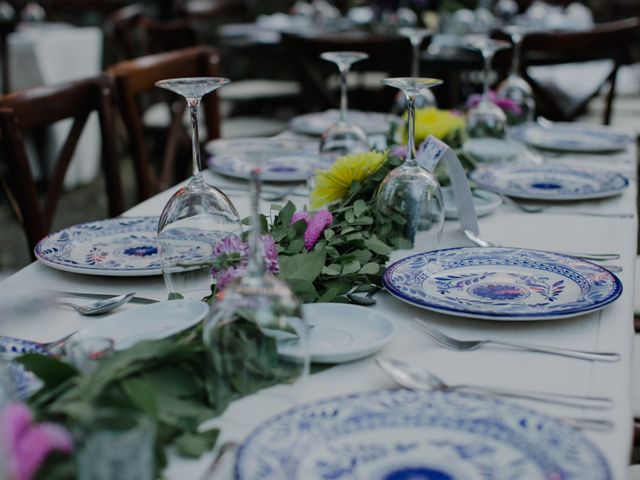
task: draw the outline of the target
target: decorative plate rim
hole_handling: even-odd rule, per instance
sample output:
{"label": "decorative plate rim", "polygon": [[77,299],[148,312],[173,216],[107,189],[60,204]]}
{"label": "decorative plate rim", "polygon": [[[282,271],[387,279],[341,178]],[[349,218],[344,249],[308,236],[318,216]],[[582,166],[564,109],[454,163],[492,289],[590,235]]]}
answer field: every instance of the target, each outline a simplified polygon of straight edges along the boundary
{"label": "decorative plate rim", "polygon": [[[513,162],[496,165],[485,164],[477,166],[469,175],[470,179],[483,189],[489,190],[497,193],[514,197],[535,200],[572,201],[603,198],[614,196],[620,194],[629,186],[630,182],[628,178],[620,173],[593,167],[574,167],[560,164],[552,165],[536,165]],[[518,173],[523,169],[546,174],[555,173],[573,175],[579,174],[590,175],[593,180],[598,181],[596,175],[603,175],[612,180],[621,180],[623,184],[602,190],[584,193],[570,193],[558,194],[551,191],[546,192],[522,191],[515,190],[507,186],[503,187],[490,182],[491,179],[482,181],[481,175],[489,174],[494,179],[500,174]]]}
{"label": "decorative plate rim", "polygon": [[[411,305],[428,310],[453,316],[459,316],[477,319],[501,321],[537,321],[565,319],[597,311],[612,303],[621,296],[623,289],[622,281],[613,273],[602,266],[589,261],[549,251],[532,249],[508,247],[453,247],[414,254],[401,259],[388,266],[382,276],[382,282],[387,291],[395,297]],[[579,308],[559,313],[552,312],[544,313],[484,313],[471,311],[459,308],[440,306],[436,303],[415,299],[399,291],[387,279],[400,264],[414,258],[425,255],[454,250],[480,250],[484,251],[497,250],[509,250],[541,253],[554,255],[559,257],[568,258],[588,264],[611,276],[613,283],[613,289],[608,297],[586,308]]]}
{"label": "decorative plate rim", "polygon": [[123,216],[81,223],[72,225],[51,233],[46,236],[38,242],[34,248],[34,253],[37,260],[50,267],[59,270],[73,273],[77,273],[100,276],[155,276],[163,274],[161,268],[152,268],[104,269],[83,266],[68,265],[63,261],[46,257],[42,250],[46,242],[55,236],[67,231],[89,224],[121,221],[126,220],[138,221],[142,222],[151,219],[159,220],[159,216],[148,215],[150,216]]}
{"label": "decorative plate rim", "polygon": [[338,401],[350,401],[360,399],[375,398],[376,396],[405,394],[409,395],[424,396],[446,395],[450,396],[475,399],[480,402],[497,407],[515,408],[524,414],[549,421],[555,423],[558,427],[581,437],[581,441],[597,455],[599,463],[608,476],[601,480],[611,480],[611,468],[606,458],[597,445],[579,431],[568,425],[564,425],[552,416],[504,399],[495,397],[463,392],[435,390],[410,390],[398,388],[396,389],[378,389],[361,391],[352,393],[332,395],[324,398],[307,402],[290,408],[263,421],[248,434],[239,447],[235,460],[233,472],[233,480],[245,480],[240,473],[241,464],[243,460],[250,443],[263,431],[271,427],[282,419],[306,409],[311,409]]}
{"label": "decorative plate rim", "polygon": [[[315,116],[327,115],[329,111],[339,111],[336,109],[329,109],[319,112],[312,112],[295,116],[289,120],[289,128],[295,132],[310,135],[321,135],[322,131],[312,128],[300,128],[299,124],[308,118],[312,118]],[[372,135],[383,134],[387,132],[389,123],[390,122],[397,119],[398,117],[389,113],[361,110],[350,109],[348,113],[357,115],[361,114],[369,116],[378,116],[385,119],[385,122],[380,122],[381,124],[380,128],[369,129],[362,127],[367,135]],[[386,128],[382,128],[382,123],[386,123]]]}

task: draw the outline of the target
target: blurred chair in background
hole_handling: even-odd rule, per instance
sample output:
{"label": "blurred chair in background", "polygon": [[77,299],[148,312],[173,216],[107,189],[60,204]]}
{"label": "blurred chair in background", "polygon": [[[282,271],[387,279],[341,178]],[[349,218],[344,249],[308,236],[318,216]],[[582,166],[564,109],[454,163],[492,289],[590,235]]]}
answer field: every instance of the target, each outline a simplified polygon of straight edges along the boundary
{"label": "blurred chair in background", "polygon": [[[114,137],[112,84],[106,75],[57,85],[38,87],[0,97],[0,131],[2,135],[0,164],[2,168],[2,187],[13,208],[27,236],[28,247],[33,259],[33,248],[39,240],[49,233],[59,199],[63,189],[63,182],[81,134],[91,113],[97,112],[100,123],[102,150],[102,169],[105,177],[109,216],[118,216],[123,210],[122,192]],[[28,149],[25,143],[28,134],[66,119],[74,120],[68,136],[52,167],[51,173],[44,182],[46,187],[44,202],[40,201],[36,182],[27,153]]]}
{"label": "blurred chair in background", "polygon": [[[107,73],[114,79],[121,116],[128,132],[138,188],[138,199],[143,200],[190,176],[191,157],[189,136],[184,127],[185,103],[183,98],[154,87],[156,82],[163,79],[183,77],[212,77],[219,76],[219,56],[212,47],[198,46],[190,48],[146,56],[119,63],[109,68]],[[154,140],[162,144],[154,147],[155,154],[150,149],[145,140],[145,123],[143,118],[151,106],[160,103],[168,104],[168,108],[161,108],[167,117],[162,123],[167,126],[161,135],[153,135]],[[206,122],[202,138],[203,142],[218,138],[220,134],[220,116],[218,95],[214,92],[204,97],[202,105]],[[154,156],[161,157],[161,162],[154,161]]]}
{"label": "blurred chair in background", "polygon": [[380,80],[387,77],[407,76],[411,69],[411,46],[408,39],[400,36],[380,36],[367,33],[353,32],[308,36],[283,34],[282,42],[289,54],[302,88],[301,100],[305,111],[315,111],[336,108],[338,104],[337,88],[331,88],[330,77],[335,76],[335,65],[320,59],[320,54],[327,51],[362,51],[369,55],[369,59],[353,64],[351,77],[358,77],[356,82],[350,80],[349,107],[356,109],[389,112],[395,97],[395,90],[383,87]]}

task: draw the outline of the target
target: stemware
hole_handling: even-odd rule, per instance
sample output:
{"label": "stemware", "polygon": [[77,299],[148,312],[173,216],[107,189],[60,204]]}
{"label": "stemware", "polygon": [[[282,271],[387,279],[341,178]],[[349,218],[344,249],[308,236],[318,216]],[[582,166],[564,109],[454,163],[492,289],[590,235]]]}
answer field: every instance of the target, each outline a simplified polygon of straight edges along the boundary
{"label": "stemware", "polygon": [[436,177],[419,164],[416,158],[414,133],[415,125],[415,99],[421,90],[441,84],[442,80],[427,78],[388,78],[383,81],[386,85],[402,90],[407,98],[408,110],[408,141],[406,158],[403,164],[389,172],[381,183],[377,193],[376,202],[382,217],[391,218],[399,214],[406,220],[403,226],[402,237],[413,245],[417,231],[429,232],[432,237],[427,241],[439,241],[444,223],[444,206],[441,188]]}
{"label": "stemware", "polygon": [[501,160],[508,152],[505,146],[508,127],[507,118],[504,112],[489,98],[489,86],[492,62],[496,52],[510,46],[507,42],[488,38],[483,36],[469,36],[467,42],[466,47],[480,51],[483,59],[483,90],[481,98],[477,105],[468,110],[466,120],[466,131],[469,137],[464,146],[465,151],[470,153],[481,161]]}
{"label": "stemware", "polygon": [[158,242],[162,264],[163,276],[170,295],[196,300],[201,300],[211,293],[211,272],[213,247],[219,239],[232,235],[239,235],[241,231],[239,215],[229,198],[221,191],[205,182],[201,169],[198,123],[198,109],[203,96],[228,83],[229,79],[213,77],[195,77],[170,79],[157,82],[156,86],[169,90],[185,97],[189,108],[192,127],[192,150],[193,174],[188,184],[175,192],[162,211],[158,226]]}
{"label": "stemware", "polygon": [[322,59],[336,64],[340,74],[340,116],[337,122],[321,135],[320,150],[321,155],[330,160],[346,154],[364,152],[369,151],[369,143],[365,132],[358,126],[348,121],[348,106],[347,92],[348,88],[347,77],[352,64],[368,58],[368,53],[353,51],[340,51],[338,52],[325,52],[320,55]]}
{"label": "stemware", "polygon": [[[428,30],[422,28],[410,27],[403,27],[398,30],[399,34],[408,38],[412,46],[411,67],[411,77],[416,78],[420,77],[420,47],[423,41],[429,34]],[[436,107],[437,103],[435,97],[430,89],[423,89],[416,97],[416,108]],[[406,96],[400,90],[395,99],[392,109],[392,113],[400,115],[406,112],[407,108]]]}
{"label": "stemware", "polygon": [[535,104],[532,88],[520,74],[521,47],[526,31],[526,27],[518,25],[512,25],[504,28],[504,30],[510,37],[513,48],[512,61],[509,75],[499,86],[497,90],[498,95],[509,99],[515,103],[520,109],[519,113],[512,115],[512,123],[517,124],[534,120]]}
{"label": "stemware", "polygon": [[[258,213],[260,189],[258,168],[251,171],[252,225],[248,240],[248,253],[246,259],[230,267],[219,278],[217,298],[204,324],[203,339],[208,357],[210,374],[215,386],[213,393],[220,396],[220,401],[256,391],[279,383],[290,384],[306,378],[309,368],[308,327],[303,320],[301,305],[287,284],[272,275],[277,269],[275,246],[271,237],[260,235],[260,222]],[[222,279],[233,273],[236,277],[226,285],[221,285]],[[283,401],[279,396],[275,404],[280,405]],[[226,258],[231,258],[234,254],[227,251]],[[243,250],[243,246],[236,246],[236,250]]]}

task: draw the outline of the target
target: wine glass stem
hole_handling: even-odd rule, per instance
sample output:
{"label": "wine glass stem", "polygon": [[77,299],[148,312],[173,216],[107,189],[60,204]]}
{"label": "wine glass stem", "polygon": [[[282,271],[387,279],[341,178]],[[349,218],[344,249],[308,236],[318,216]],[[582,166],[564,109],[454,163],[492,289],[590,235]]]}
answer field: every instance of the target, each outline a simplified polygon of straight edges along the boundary
{"label": "wine glass stem", "polygon": [[201,164],[199,140],[199,132],[198,111],[200,103],[200,98],[188,98],[187,100],[189,107],[192,129],[192,148],[193,170],[193,178],[201,178]]}
{"label": "wine glass stem", "polygon": [[484,62],[483,87],[483,99],[488,101],[489,87],[489,83],[491,70],[491,66],[494,55],[493,51],[482,50],[482,54]]}
{"label": "wine glass stem", "polygon": [[416,166],[415,153],[415,113],[416,93],[406,94],[408,107],[407,110],[408,135],[407,150],[405,161],[405,165],[410,166]]}
{"label": "wine glass stem", "polygon": [[411,77],[419,77],[420,69],[420,47],[422,39],[417,37],[411,37],[410,41],[412,46],[412,54]]}
{"label": "wine glass stem", "polygon": [[519,34],[514,34],[511,38],[513,45],[511,71],[510,73],[515,76],[519,76],[521,55],[521,48],[523,39],[523,35]]}
{"label": "wine glass stem", "polygon": [[251,223],[252,227],[249,233],[249,246],[248,273],[255,276],[262,275],[264,267],[264,261],[260,247],[260,223],[259,212],[260,186],[260,169],[256,168],[251,171],[250,178],[251,200]]}
{"label": "wine glass stem", "polygon": [[347,121],[347,91],[348,89],[347,78],[349,71],[349,65],[339,65],[340,81],[341,86],[340,107],[340,121],[346,123]]}

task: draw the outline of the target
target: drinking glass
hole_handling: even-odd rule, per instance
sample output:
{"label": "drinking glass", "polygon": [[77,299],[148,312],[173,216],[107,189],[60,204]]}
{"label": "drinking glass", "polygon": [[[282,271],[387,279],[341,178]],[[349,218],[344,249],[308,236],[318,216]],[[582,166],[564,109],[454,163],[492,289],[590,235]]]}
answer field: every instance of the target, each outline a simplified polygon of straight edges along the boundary
{"label": "drinking glass", "polygon": [[114,340],[110,338],[100,337],[90,337],[86,338],[73,338],[66,342],[64,346],[65,354],[66,359],[80,371],[86,374],[92,373],[99,365],[102,360],[111,355],[114,351]]}
{"label": "drinking glass", "polygon": [[377,193],[376,201],[377,207],[383,217],[390,218],[399,214],[403,216],[406,221],[403,226],[402,237],[413,245],[417,232],[429,232],[428,242],[434,241],[439,242],[444,222],[444,206],[441,188],[436,177],[419,164],[416,157],[414,133],[415,127],[415,101],[416,97],[422,89],[439,85],[443,82],[437,79],[427,78],[388,78],[382,81],[387,85],[402,90],[407,99],[408,109],[407,129],[408,133],[408,141],[406,158],[402,165],[390,171],[381,183]]}
{"label": "drinking glass", "polygon": [[[420,49],[422,42],[429,34],[428,30],[414,27],[403,27],[398,30],[399,34],[409,39],[412,49],[411,77],[416,78],[420,78]],[[423,89],[416,97],[415,108],[437,107],[437,103],[435,97],[430,89]],[[394,101],[392,112],[398,115],[404,114],[407,109],[407,102],[406,97],[401,90],[399,91]]]}
{"label": "drinking glass", "polygon": [[477,50],[481,53],[484,65],[483,74],[483,91],[481,99],[477,105],[468,110],[466,120],[466,131],[469,139],[465,142],[464,149],[473,156],[482,161],[489,161],[502,159],[507,152],[505,148],[508,126],[506,114],[489,98],[489,85],[492,61],[496,52],[510,46],[507,42],[488,38],[483,36],[467,38],[467,47]]}
{"label": "drinking glass", "polygon": [[527,82],[520,74],[521,46],[527,29],[523,26],[516,25],[512,25],[504,28],[504,30],[510,37],[513,48],[512,61],[509,75],[499,86],[497,90],[498,95],[512,100],[520,109],[520,113],[513,115],[512,124],[518,124],[533,120],[535,111],[535,102],[533,92],[530,85]]}
{"label": "drinking glass", "polygon": [[229,79],[212,77],[196,77],[170,79],[157,82],[156,86],[172,91],[185,97],[189,108],[192,127],[192,148],[193,174],[188,184],[175,192],[163,209],[158,226],[158,242],[164,280],[170,295],[179,296],[187,299],[200,300],[211,294],[211,283],[212,249],[219,239],[241,233],[240,219],[235,207],[227,196],[221,191],[205,182],[201,169],[198,123],[198,110],[202,97],[228,83]]}
{"label": "drinking glass", "polygon": [[74,434],[79,449],[77,459],[79,480],[151,480],[154,476],[154,452],[155,427],[150,418],[140,412],[120,409],[103,408],[96,411],[87,419],[79,424]]}
{"label": "drinking glass", "polygon": [[214,384],[213,393],[222,401],[251,393],[276,384],[292,384],[307,377],[309,366],[308,327],[303,320],[301,306],[297,298],[288,285],[274,276],[275,247],[261,236],[258,209],[260,190],[258,168],[251,171],[252,227],[249,233],[247,262],[237,267],[239,271],[231,283],[222,287],[203,327],[203,340],[208,357],[211,380]]}
{"label": "drinking glass", "polygon": [[341,51],[337,52],[325,52],[320,55],[322,59],[336,64],[340,74],[340,84],[341,88],[339,120],[321,135],[320,146],[320,152],[323,157],[331,160],[347,154],[365,152],[370,149],[366,133],[357,125],[353,124],[348,121],[347,77],[352,64],[368,58],[368,53],[354,51]]}

